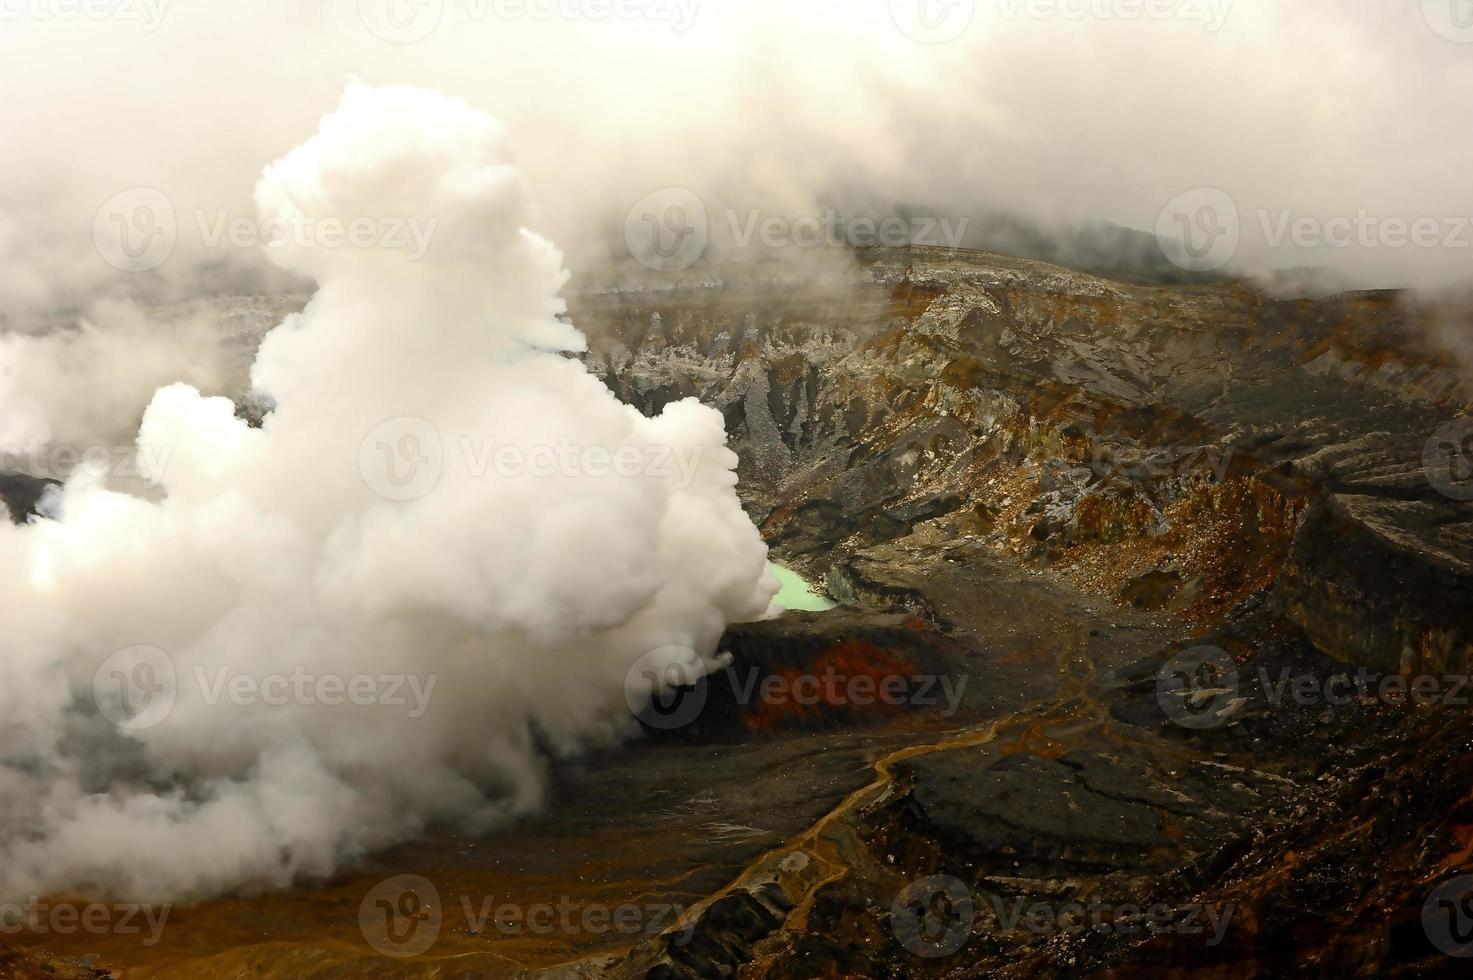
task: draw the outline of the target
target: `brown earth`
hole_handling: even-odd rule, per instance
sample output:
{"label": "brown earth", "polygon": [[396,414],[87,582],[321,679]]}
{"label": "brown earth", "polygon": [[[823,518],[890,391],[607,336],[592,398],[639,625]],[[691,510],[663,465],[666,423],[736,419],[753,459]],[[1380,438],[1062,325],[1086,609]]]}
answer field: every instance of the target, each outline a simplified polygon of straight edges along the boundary
{"label": "brown earth", "polygon": [[[144,949],[133,936],[21,935],[0,937],[0,974],[196,977],[280,976],[879,977],[1081,976],[1454,975],[1464,964],[1434,948],[1422,909],[1438,882],[1473,870],[1473,711],[1372,690],[1340,701],[1282,696],[1287,683],[1324,691],[1363,666],[1381,676],[1466,674],[1473,655],[1473,514],[1457,440],[1441,430],[1470,407],[1464,376],[1412,304],[1393,292],[1277,301],[1242,285],[1145,287],[985,253],[916,248],[865,252],[842,273],[804,279],[775,267],[705,270],[611,287],[580,283],[569,312],[591,339],[586,361],[620,397],[651,413],[686,395],[721,408],[741,463],[743,500],[779,558],[823,584],[846,608],[732,628],[724,642],[733,664],[687,696],[702,700],[679,725],[653,720],[644,745],[562,766],[552,812],[516,832],[470,840],[448,831],[370,859],[352,873],[280,894],[233,896],[174,911],[162,943]],[[369,946],[359,909],[374,884],[402,873],[424,876],[435,891],[427,916],[440,926],[424,953],[399,959]],[[633,932],[560,927],[544,935],[474,920],[484,901],[643,907]],[[856,686],[794,697],[808,676],[912,682],[898,702],[855,699]],[[281,303],[235,299],[226,304],[260,333]],[[1221,942],[1182,923],[1206,910],[1223,916]],[[1068,921],[1020,928],[1011,912],[1039,907]],[[1207,648],[1215,674],[1170,681]],[[1073,908],[1095,918],[1074,929]]]}

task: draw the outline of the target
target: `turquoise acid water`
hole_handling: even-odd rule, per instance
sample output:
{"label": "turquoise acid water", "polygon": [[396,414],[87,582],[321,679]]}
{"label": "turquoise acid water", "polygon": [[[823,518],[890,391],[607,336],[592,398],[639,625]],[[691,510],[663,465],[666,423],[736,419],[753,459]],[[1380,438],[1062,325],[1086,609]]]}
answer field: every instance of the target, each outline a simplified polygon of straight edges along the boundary
{"label": "turquoise acid water", "polygon": [[807,581],[796,572],[775,563],[769,563],[769,569],[778,580],[781,586],[780,590],[773,600],[776,604],[789,611],[822,611],[834,608],[835,603],[814,591]]}

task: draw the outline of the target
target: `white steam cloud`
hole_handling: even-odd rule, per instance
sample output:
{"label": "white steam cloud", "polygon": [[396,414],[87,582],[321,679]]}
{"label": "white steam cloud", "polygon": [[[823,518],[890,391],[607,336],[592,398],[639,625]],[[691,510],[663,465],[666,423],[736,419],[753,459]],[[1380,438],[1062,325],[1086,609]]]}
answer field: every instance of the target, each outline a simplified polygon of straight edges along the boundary
{"label": "white steam cloud", "polygon": [[0,90],[25,94],[0,101],[0,308],[82,306],[96,288],[145,279],[120,273],[98,255],[91,238],[96,214],[118,192],[151,187],[169,199],[179,234],[171,257],[151,273],[187,294],[242,281],[223,270],[259,266],[259,250],[211,237],[220,217],[248,217],[255,167],[286,152],[338,96],[346,78],[412,83],[456,94],[507,122],[542,207],[532,226],[560,243],[577,274],[619,247],[624,217],[639,200],[667,185],[692,189],[706,205],[715,248],[755,209],[761,218],[880,217],[899,209],[968,224],[969,241],[1026,247],[1030,234],[1105,222],[1151,234],[1180,195],[1216,188],[1235,204],[1236,249],[1225,270],[1278,278],[1312,266],[1349,287],[1435,287],[1467,282],[1473,248],[1473,186],[1462,163],[1473,155],[1473,130],[1462,123],[1473,96],[1473,27],[1460,26],[1466,0],[954,0],[634,0],[319,0],[200,0],[115,4],[117,17],[44,16],[52,5],[32,0],[0,23]]}
{"label": "white steam cloud", "polygon": [[[564,354],[583,346],[578,332],[560,318],[561,254],[528,229],[528,195],[498,123],[459,100],[415,88],[353,85],[314,137],[267,169],[255,192],[263,218],[319,222],[434,220],[434,238],[420,261],[393,247],[281,243],[271,259],[320,286],[309,306],[267,336],[251,378],[277,405],[258,429],[235,417],[232,403],[178,383],[157,391],[137,437],[147,459],[163,459],[156,500],[115,492],[92,470],[74,474],[49,517],[0,530],[0,613],[7,626],[0,662],[0,898],[77,888],[156,900],[289,884],[444,821],[483,830],[542,806],[546,760],[628,737],[636,727],[628,703],[649,694],[648,667],[708,668],[725,625],[766,614],[776,584],[765,572],[765,546],[736,499],[734,465],[719,413],[687,400],[645,419]],[[693,465],[686,473],[655,465],[677,448]],[[571,444],[580,452],[553,458],[546,449]],[[639,464],[610,472],[608,459]]]}

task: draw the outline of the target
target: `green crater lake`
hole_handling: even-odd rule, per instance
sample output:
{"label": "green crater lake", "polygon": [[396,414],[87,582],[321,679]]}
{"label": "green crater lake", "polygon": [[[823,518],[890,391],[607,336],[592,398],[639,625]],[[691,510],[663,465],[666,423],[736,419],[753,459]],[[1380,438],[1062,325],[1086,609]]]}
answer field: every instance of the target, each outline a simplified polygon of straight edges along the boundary
{"label": "green crater lake", "polygon": [[836,604],[815,591],[805,579],[798,573],[776,563],[769,563],[769,569],[778,580],[781,586],[780,590],[773,600],[776,604],[789,611],[822,611],[834,608]]}

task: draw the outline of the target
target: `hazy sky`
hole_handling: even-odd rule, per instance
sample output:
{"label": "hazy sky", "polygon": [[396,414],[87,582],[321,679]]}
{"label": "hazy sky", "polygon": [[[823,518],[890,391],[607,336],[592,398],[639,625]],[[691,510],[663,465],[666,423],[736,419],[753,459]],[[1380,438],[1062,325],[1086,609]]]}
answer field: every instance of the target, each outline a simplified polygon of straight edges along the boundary
{"label": "hazy sky", "polygon": [[189,0],[0,0],[0,273],[0,310],[55,305],[119,277],[92,242],[135,187],[163,192],[178,238],[157,272],[189,285],[201,267],[262,266],[248,236],[214,237],[225,221],[253,219],[252,190],[263,164],[290,148],[338,99],[348,79],[411,82],[456,95],[503,120],[540,210],[534,222],[579,261],[588,248],[614,242],[630,208],[655,190],[674,185],[698,194],[715,241],[758,218],[819,217],[835,201],[850,219],[905,203],[937,218],[983,221],[999,207],[1050,225],[1101,220],[1146,230],[1192,229],[1202,261],[1250,272],[1317,264],[1345,271],[1360,285],[1438,285],[1467,278],[1473,257],[1473,128],[1473,8],[1467,0],[596,0]]}

